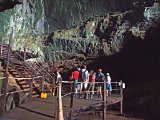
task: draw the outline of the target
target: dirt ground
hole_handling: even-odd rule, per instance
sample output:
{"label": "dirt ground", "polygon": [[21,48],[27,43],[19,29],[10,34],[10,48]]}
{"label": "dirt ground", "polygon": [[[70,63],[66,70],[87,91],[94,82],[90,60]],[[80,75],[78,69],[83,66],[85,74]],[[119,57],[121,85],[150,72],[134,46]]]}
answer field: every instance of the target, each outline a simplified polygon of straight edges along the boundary
{"label": "dirt ground", "polygon": [[[106,118],[107,116],[106,120],[146,120],[143,118],[138,118],[134,117],[122,116],[119,115],[119,112],[109,111],[108,110],[107,114]],[[93,113],[89,112],[85,112],[87,113],[81,113],[77,118],[76,116],[76,120],[103,120],[102,115],[102,113],[93,115]]]}

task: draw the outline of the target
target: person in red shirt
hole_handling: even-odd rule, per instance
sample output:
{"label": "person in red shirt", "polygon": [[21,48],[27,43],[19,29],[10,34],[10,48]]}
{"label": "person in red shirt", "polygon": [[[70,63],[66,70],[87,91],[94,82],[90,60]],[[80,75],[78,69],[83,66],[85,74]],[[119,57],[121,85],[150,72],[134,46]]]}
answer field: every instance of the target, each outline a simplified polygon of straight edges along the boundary
{"label": "person in red shirt", "polygon": [[74,87],[75,95],[77,96],[78,89],[77,88],[78,84],[79,74],[78,68],[72,72],[72,80],[74,80]]}

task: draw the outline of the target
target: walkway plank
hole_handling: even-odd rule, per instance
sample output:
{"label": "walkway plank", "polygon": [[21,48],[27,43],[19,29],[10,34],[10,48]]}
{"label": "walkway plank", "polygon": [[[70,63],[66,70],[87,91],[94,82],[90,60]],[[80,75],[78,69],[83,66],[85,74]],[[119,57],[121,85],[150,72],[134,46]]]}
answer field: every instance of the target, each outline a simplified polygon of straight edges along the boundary
{"label": "walkway plank", "polygon": [[[55,105],[55,101],[54,97],[50,96],[46,99],[34,98],[28,102],[23,104],[19,107],[16,108],[12,110],[2,117],[0,117],[0,120],[55,120],[54,115]],[[73,109],[70,108],[70,97],[63,97],[63,108],[64,116],[68,115],[71,110],[79,108],[84,106],[93,105],[97,103],[99,103],[103,101],[99,98],[89,99],[76,99],[74,100]],[[110,97],[107,99],[110,101],[119,100],[119,98],[115,97],[115,99]]]}

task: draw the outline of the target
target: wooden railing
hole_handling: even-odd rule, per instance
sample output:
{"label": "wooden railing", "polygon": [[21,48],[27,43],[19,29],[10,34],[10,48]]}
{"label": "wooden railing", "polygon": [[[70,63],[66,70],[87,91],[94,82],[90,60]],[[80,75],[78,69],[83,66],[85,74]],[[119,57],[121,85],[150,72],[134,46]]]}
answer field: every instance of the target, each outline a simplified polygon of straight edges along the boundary
{"label": "wooden railing", "polygon": [[[122,80],[118,82],[111,82],[112,88],[113,86],[111,97],[113,96],[113,102],[112,100],[110,104],[120,103],[120,114],[123,115],[123,90],[125,87],[125,82],[124,84]],[[106,95],[107,89],[106,83],[107,84],[106,80],[103,81],[105,82],[94,82],[94,84],[103,84],[103,88],[102,92],[103,96],[102,99],[103,103],[102,101],[103,105],[103,120],[106,120],[106,116],[107,104],[108,106],[107,100],[110,96],[107,97]],[[72,86],[72,91],[69,91],[69,93],[66,93],[61,97],[71,95],[70,107],[73,108],[74,96],[75,90],[74,92],[75,88],[74,90],[74,83],[75,85],[74,81],[62,81],[63,84],[70,84],[71,88]],[[80,93],[82,94],[82,93],[84,94],[88,94],[89,92],[93,92],[91,91],[87,90],[83,92]],[[78,84],[84,84],[87,82],[78,82]],[[95,93],[99,91],[94,91],[96,90],[92,91]],[[71,118],[69,119],[72,119],[72,114],[71,116],[70,114]],[[88,84],[90,83],[89,81]],[[79,92],[77,92],[79,93],[81,92]],[[93,97],[92,99],[94,99]],[[116,99],[116,103],[115,101]]]}
{"label": "wooden railing", "polygon": [[[32,98],[32,93],[33,89],[37,88],[38,87],[37,85],[39,82],[40,84],[39,90],[42,92],[44,91],[44,85],[46,85],[50,90],[49,85],[50,84],[44,81],[44,80],[46,76],[43,75],[47,72],[46,71],[44,72],[44,70],[45,69],[43,69],[39,67],[38,69],[35,69],[31,64],[24,62],[26,61],[21,61],[17,60],[8,44],[4,44],[0,43],[0,59],[4,61],[7,61],[7,65],[6,63],[4,70],[5,73],[3,78],[2,90],[0,94],[0,115],[3,115],[5,110],[4,111],[5,105],[6,96],[11,93],[9,93],[7,91],[7,87],[9,76],[10,68],[16,72],[16,74],[19,74],[19,77],[14,76],[14,78],[15,79],[18,81],[23,80],[28,84],[29,84],[29,98]],[[21,91],[14,91],[14,93],[21,92],[25,92],[28,90],[24,89],[19,90]],[[37,79],[39,79],[37,84],[35,84],[33,83],[38,81],[35,79]],[[43,72],[40,72],[40,69],[41,69],[43,70],[43,71]],[[14,73],[11,74],[15,75],[14,74]],[[12,91],[12,95],[13,93]],[[48,74],[49,76],[49,73]]]}

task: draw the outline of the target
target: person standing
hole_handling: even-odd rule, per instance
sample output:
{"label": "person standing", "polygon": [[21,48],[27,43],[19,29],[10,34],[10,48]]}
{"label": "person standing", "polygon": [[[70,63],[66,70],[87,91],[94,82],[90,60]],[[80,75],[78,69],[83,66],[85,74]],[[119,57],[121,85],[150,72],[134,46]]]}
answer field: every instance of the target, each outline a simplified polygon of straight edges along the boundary
{"label": "person standing", "polygon": [[56,82],[56,76],[57,78],[56,74],[58,73],[53,72],[50,74],[52,78],[52,93],[53,97],[55,94],[56,84],[55,86]]}
{"label": "person standing", "polygon": [[98,71],[96,78],[96,82],[101,82],[99,83],[98,84],[98,96],[102,98],[102,91],[103,85],[102,81],[103,83],[105,79],[105,75],[102,73],[102,69],[98,69],[97,73]]}
{"label": "person standing", "polygon": [[89,76],[89,80],[88,91],[87,93],[90,93],[90,97],[93,98],[94,92],[95,83],[96,77],[96,71],[95,73],[92,69]]}
{"label": "person standing", "polygon": [[80,72],[80,80],[82,83],[81,82],[80,93],[80,97],[81,99],[81,95],[83,88],[85,92],[85,98],[86,96],[86,91],[88,86],[89,78],[89,74],[87,68],[86,70],[87,66],[85,64]]}
{"label": "person standing", "polygon": [[72,80],[74,80],[74,88],[75,96],[77,97],[78,88],[77,90],[78,86],[79,73],[78,68],[72,72]]}
{"label": "person standing", "polygon": [[109,96],[110,95],[112,91],[111,78],[109,73],[105,74],[107,75],[106,80],[107,78],[107,96]]}

